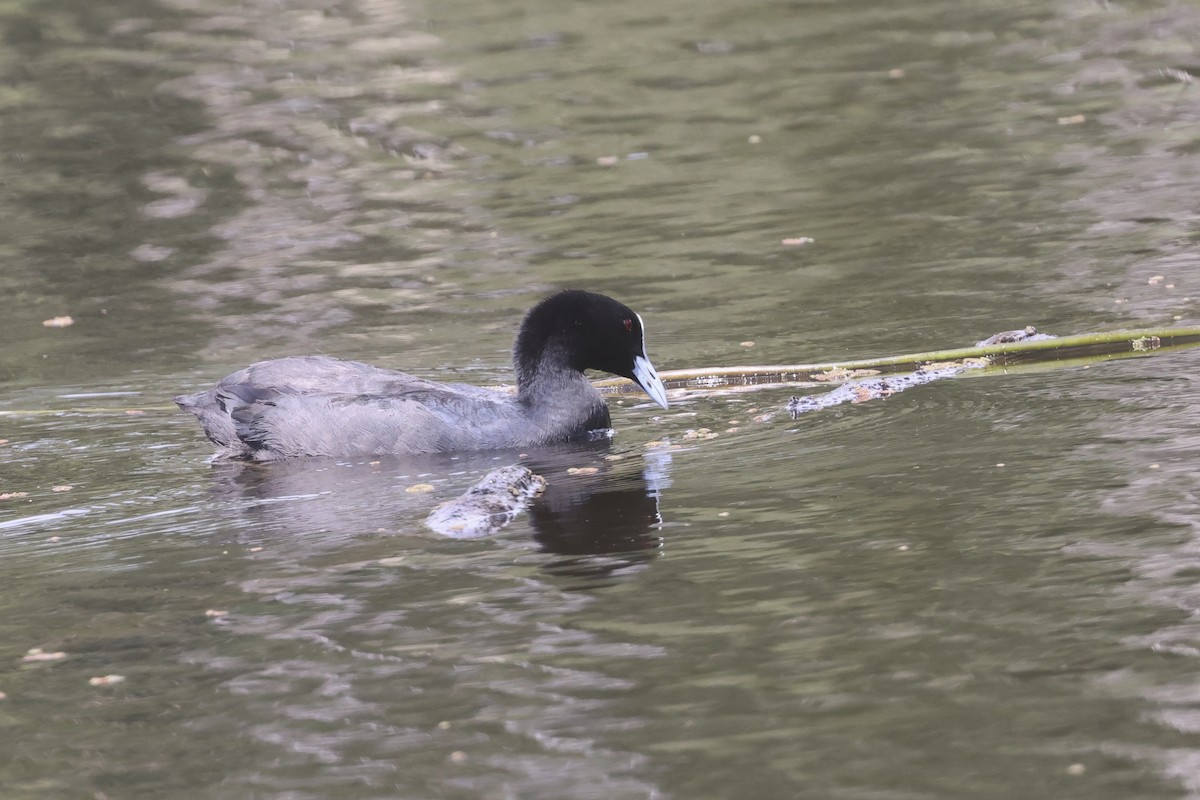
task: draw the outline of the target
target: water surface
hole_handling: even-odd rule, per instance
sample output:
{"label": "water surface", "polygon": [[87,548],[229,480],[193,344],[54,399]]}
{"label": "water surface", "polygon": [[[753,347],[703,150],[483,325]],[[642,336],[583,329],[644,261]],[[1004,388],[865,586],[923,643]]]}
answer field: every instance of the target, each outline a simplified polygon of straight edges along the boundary
{"label": "water surface", "polygon": [[[258,358],[318,351],[456,380],[504,382],[515,322],[536,298],[565,285],[611,292],[642,312],[659,368],[832,360],[956,346],[1027,324],[1058,333],[1196,323],[1194,70],[1200,14],[1151,4],[753,3],[727,8],[678,3],[314,3],[116,2],[99,7],[66,1],[18,3],[1,12],[0,236],[7,312],[0,323],[0,535],[7,669],[0,674],[6,797],[410,798],[724,798],[1190,797],[1198,794],[1195,449],[1199,441],[1195,354],[941,381],[884,400],[789,418],[786,390],[679,396],[667,412],[630,395],[613,408],[617,437],[592,448],[240,467],[205,463],[211,447],[168,400]],[[493,467],[521,458],[549,479],[548,495],[497,536],[465,542],[424,529],[424,516]],[[24,662],[32,647],[64,658]]]}

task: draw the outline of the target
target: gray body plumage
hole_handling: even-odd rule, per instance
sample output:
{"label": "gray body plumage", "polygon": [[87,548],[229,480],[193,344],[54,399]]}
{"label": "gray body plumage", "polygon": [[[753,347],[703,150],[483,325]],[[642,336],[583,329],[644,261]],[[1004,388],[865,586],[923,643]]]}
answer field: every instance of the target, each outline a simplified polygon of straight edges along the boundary
{"label": "gray body plumage", "polygon": [[462,384],[437,383],[399,372],[322,356],[302,356],[259,362],[230,375],[208,391],[177,397],[175,402],[198,418],[209,438],[223,448],[215,457],[268,461],[301,456],[345,456],[445,452],[537,446],[584,436],[589,430],[608,428],[609,414],[602,397],[581,373],[568,370],[547,370],[533,377],[531,385],[555,399],[552,405],[537,403],[517,394]]}

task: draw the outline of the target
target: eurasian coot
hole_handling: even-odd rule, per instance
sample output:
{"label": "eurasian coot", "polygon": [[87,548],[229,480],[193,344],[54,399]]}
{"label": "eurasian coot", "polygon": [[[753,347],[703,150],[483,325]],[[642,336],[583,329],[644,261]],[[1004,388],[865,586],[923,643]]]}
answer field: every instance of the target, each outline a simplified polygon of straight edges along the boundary
{"label": "eurasian coot", "polygon": [[609,296],[569,289],[542,300],[524,318],[512,353],[517,382],[516,394],[461,384],[442,384],[404,373],[322,356],[292,357],[258,362],[223,379],[211,390],[175,398],[177,405],[198,417],[208,437],[222,448],[215,458],[266,461],[305,456],[349,456],[439,452],[528,447],[586,437],[590,431],[609,428],[610,418],[606,402],[583,374],[586,369],[602,370],[634,380],[660,407],[667,408],[666,390],[646,354],[643,322],[638,314]]}

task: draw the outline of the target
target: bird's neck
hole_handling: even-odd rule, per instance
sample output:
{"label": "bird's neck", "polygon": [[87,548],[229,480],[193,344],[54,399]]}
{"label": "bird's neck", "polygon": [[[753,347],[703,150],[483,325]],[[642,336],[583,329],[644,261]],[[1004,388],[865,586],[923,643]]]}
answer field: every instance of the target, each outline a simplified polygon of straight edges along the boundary
{"label": "bird's neck", "polygon": [[608,427],[610,421],[607,406],[600,394],[583,373],[569,365],[565,355],[550,342],[537,357],[529,358],[527,363],[514,363],[517,376],[517,400],[528,416],[536,418],[543,424],[567,430],[571,433]]}

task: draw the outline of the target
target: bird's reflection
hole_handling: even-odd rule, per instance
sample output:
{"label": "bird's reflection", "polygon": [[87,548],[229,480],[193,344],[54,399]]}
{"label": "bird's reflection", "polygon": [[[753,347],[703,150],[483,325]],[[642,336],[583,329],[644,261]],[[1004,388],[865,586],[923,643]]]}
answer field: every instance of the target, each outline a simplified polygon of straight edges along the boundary
{"label": "bird's reflection", "polygon": [[548,465],[542,473],[549,483],[547,490],[528,510],[535,538],[543,551],[563,556],[546,565],[547,570],[556,574],[580,577],[601,577],[656,556],[662,548],[660,499],[662,491],[669,485],[669,453],[664,451],[637,458],[632,464],[591,475],[571,475],[562,470],[554,480],[554,468]]}
{"label": "bird's reflection", "polygon": [[[239,515],[254,537],[306,537],[306,544],[318,550],[335,547],[346,538],[372,532],[411,533],[435,505],[461,493],[490,470],[517,463],[546,478],[547,488],[515,522],[528,519],[541,551],[562,556],[546,566],[557,575],[600,576],[655,556],[662,546],[659,500],[669,484],[670,454],[665,451],[618,453],[608,440],[533,450],[389,457],[351,462],[307,458],[268,464],[222,463],[214,465],[215,491],[254,501],[237,507]],[[422,537],[436,536],[422,528],[417,534]]]}

